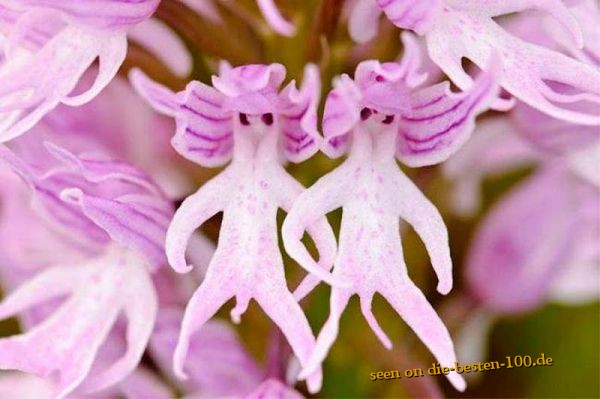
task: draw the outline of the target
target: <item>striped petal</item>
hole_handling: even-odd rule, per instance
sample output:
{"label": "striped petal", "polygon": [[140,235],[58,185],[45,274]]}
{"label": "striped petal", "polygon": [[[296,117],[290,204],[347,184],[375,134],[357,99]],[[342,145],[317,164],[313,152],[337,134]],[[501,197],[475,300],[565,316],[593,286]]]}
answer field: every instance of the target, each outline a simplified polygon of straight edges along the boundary
{"label": "striped petal", "polygon": [[453,93],[450,89],[448,82],[443,83],[416,91],[410,97],[411,106],[409,111],[401,114],[400,118],[397,157],[404,163],[410,166],[422,166],[435,164],[445,160],[461,148],[464,143],[468,140],[475,127],[475,118],[482,112],[487,110],[499,93],[499,88],[495,82],[493,74],[487,72],[482,74],[469,91],[464,93]]}
{"label": "striped petal", "polygon": [[317,152],[320,135],[317,128],[317,110],[321,88],[318,68],[314,64],[310,64],[305,67],[303,82],[300,91],[296,87],[295,82],[291,82],[281,93],[280,120],[283,150],[288,159],[294,162],[301,162],[309,158]]}
{"label": "striped petal", "polygon": [[190,82],[184,91],[176,94],[146,77],[141,71],[133,70],[130,76],[132,82],[138,93],[158,111],[175,118],[177,126],[175,135],[172,140],[172,144],[176,151],[187,159],[194,162],[207,167],[216,167],[226,163],[231,159],[233,144],[233,126],[230,113],[223,110],[223,95],[211,87],[198,82]]}

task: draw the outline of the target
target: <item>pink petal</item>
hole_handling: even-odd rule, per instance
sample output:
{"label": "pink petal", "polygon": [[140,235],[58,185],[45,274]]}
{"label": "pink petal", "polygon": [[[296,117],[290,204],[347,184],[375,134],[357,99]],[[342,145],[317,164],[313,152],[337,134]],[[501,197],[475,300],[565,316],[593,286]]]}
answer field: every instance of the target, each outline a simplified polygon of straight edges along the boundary
{"label": "pink petal", "polygon": [[176,133],[172,140],[172,144],[176,151],[189,160],[208,167],[214,167],[222,165],[230,160],[232,152],[233,140],[231,116],[222,109],[223,103],[223,96],[214,89],[199,82],[190,82],[185,91],[175,94],[168,89],[153,82],[139,71],[132,71],[131,80],[138,93],[158,111],[170,116],[175,117],[177,125]]}
{"label": "pink petal", "polygon": [[323,120],[323,131],[326,142],[323,150],[329,157],[338,157],[347,151],[348,141],[350,131],[359,120],[360,116],[359,102],[362,96],[355,84],[347,75],[343,75],[334,82],[334,88],[327,97],[325,105]]}
{"label": "pink petal", "polygon": [[356,0],[350,11],[349,23],[349,33],[353,40],[359,43],[364,43],[369,41],[377,35],[379,22],[382,12],[377,3],[373,0]]}
{"label": "pink petal", "polygon": [[293,162],[301,162],[309,158],[318,151],[317,141],[321,138],[317,128],[317,109],[320,97],[321,88],[319,71],[316,65],[312,64],[308,64],[305,68],[304,76],[302,86],[299,92],[296,88],[295,82],[291,82],[281,93],[281,121],[280,121],[283,137],[282,144],[284,152],[288,158]]}
{"label": "pink petal", "polygon": [[[67,26],[50,40],[38,51],[21,59],[8,59],[0,69],[0,115],[4,115],[0,127],[0,141],[4,142],[23,134],[38,122],[43,116],[62,102],[73,106],[82,104],[89,101],[99,93],[112,79],[125,58],[126,48],[126,36],[122,33],[105,33],[91,32],[72,26]],[[93,85],[83,93],[72,97],[68,97],[84,73],[96,58],[99,58],[99,72]]]}
{"label": "pink petal", "polygon": [[228,176],[219,175],[203,185],[196,193],[186,198],[176,212],[167,232],[166,241],[166,254],[170,265],[179,273],[186,273],[190,271],[192,266],[187,264],[185,257],[186,247],[191,236],[195,230],[211,217],[223,210],[222,199],[230,194],[231,190],[228,186]]}
{"label": "pink petal", "polygon": [[[94,389],[101,389],[120,381],[137,366],[153,327],[157,305],[154,290],[146,268],[146,262],[137,254],[113,248],[102,257],[78,267],[55,267],[42,272],[7,297],[0,305],[0,317],[6,318],[50,299],[70,294],[50,317],[23,334],[0,339],[0,367],[4,369],[15,369],[50,379],[56,386],[58,397],[64,397],[86,380],[86,385]],[[99,375],[87,376],[96,355],[121,310],[125,312],[128,322],[128,348],[124,356]]]}
{"label": "pink petal", "polygon": [[[481,68],[487,68],[493,53],[501,56],[502,71],[500,75],[500,85],[520,100],[553,117],[580,124],[593,125],[600,124],[600,119],[596,113],[582,112],[570,109],[569,104],[576,102],[587,102],[597,105],[600,101],[600,71],[595,67],[551,50],[526,42],[506,32],[490,17],[507,12],[517,11],[533,7],[542,9],[549,12],[569,29],[579,46],[581,42],[581,33],[574,18],[560,1],[532,2],[499,1],[482,8],[479,2],[460,1],[455,9],[445,8],[444,14],[426,36],[430,56],[459,87],[464,90],[470,86],[471,80],[461,65],[462,58],[467,58]],[[557,90],[548,82],[559,83],[565,90]]]}
{"label": "pink petal", "polygon": [[141,22],[147,19],[153,14],[157,7],[160,0],[144,0],[132,2],[127,0],[102,0],[94,2],[94,4],[83,4],[77,0],[60,0],[56,1],[46,0],[19,0],[16,4],[18,8],[28,9],[37,7],[57,10],[65,13],[71,18],[81,24],[88,24],[100,28],[116,29],[130,26]]}
{"label": "pink petal", "polygon": [[278,33],[285,36],[292,36],[295,34],[296,28],[289,22],[285,19],[283,17],[275,5],[273,0],[257,0],[257,3],[263,15],[271,27]]}
{"label": "pink petal", "polygon": [[388,19],[395,25],[403,29],[408,29],[413,30],[419,34],[422,34],[428,31],[435,20],[441,12],[443,2],[439,0],[376,0],[378,5],[383,11]]}
{"label": "pink petal", "polygon": [[464,147],[442,165],[444,175],[454,182],[452,205],[454,211],[463,216],[471,216],[480,208],[480,186],[485,177],[501,174],[505,172],[534,165],[545,157],[526,140],[518,135],[515,127],[510,120],[502,116],[492,118],[487,119],[479,123],[474,135],[464,146]]}
{"label": "pink petal", "polygon": [[128,32],[128,37],[132,40],[140,44],[147,49],[178,76],[185,77],[191,73],[193,65],[193,61],[183,41],[173,32],[169,26],[156,19],[149,19],[134,27]]}
{"label": "pink petal", "polygon": [[421,166],[430,165],[444,161],[458,150],[469,138],[475,127],[475,119],[478,114],[486,110],[499,93],[499,89],[491,73],[484,73],[466,93],[452,93],[447,82],[423,89],[414,93],[411,97],[411,107],[408,112],[402,113],[400,124],[400,136],[398,142],[398,158],[404,163],[410,166]]}
{"label": "pink petal", "polygon": [[502,312],[518,312],[533,308],[545,299],[548,286],[552,283],[557,271],[566,260],[573,243],[575,228],[573,187],[564,172],[555,168],[548,168],[539,172],[511,192],[509,196],[495,206],[482,224],[469,253],[467,264],[467,280],[474,295],[489,308]]}
{"label": "pink petal", "polygon": [[[232,329],[224,323],[217,321],[210,321],[201,330],[194,334],[185,366],[190,378],[183,383],[188,392],[198,392],[206,396],[216,397],[229,396],[244,396],[253,390],[260,382],[263,377],[263,373],[255,362],[245,349]],[[176,346],[182,316],[182,312],[176,309],[166,309],[158,319],[156,328],[150,343],[150,350],[153,358],[167,375],[172,375],[172,355]]]}

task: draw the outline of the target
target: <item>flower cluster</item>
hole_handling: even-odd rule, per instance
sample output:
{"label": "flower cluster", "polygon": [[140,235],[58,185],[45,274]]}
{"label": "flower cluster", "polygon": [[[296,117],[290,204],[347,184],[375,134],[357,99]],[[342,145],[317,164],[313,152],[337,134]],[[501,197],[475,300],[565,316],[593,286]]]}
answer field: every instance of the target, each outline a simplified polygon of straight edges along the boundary
{"label": "flower cluster", "polygon": [[[356,293],[366,323],[387,350],[394,346],[371,309],[375,294],[380,294],[442,365],[452,365],[461,356],[467,327],[479,323],[486,332],[496,317],[535,308],[549,300],[576,303],[597,299],[600,292],[599,209],[600,41],[593,26],[600,11],[595,1],[354,0],[342,8],[323,0],[310,33],[324,44],[321,62],[284,65],[262,57],[260,62],[235,65],[200,51],[193,53],[174,21],[195,18],[212,31],[240,25],[250,30],[264,19],[273,31],[292,38],[307,22],[269,0],[251,3],[262,19],[241,5],[205,0],[0,0],[0,281],[5,297],[0,303],[0,320],[19,316],[20,330],[0,340],[0,390],[10,397],[89,397],[170,398],[179,395],[210,397],[303,397],[297,382],[306,380],[306,394],[317,394],[324,384],[323,365],[340,332],[340,318]],[[484,201],[479,190],[485,177],[526,165],[535,170],[485,214],[465,260],[463,296],[475,307],[459,332],[456,350],[449,330],[425,293],[410,278],[407,266],[413,248],[402,243],[403,221],[409,224],[423,242],[443,296],[453,289],[453,262],[444,211],[470,218]],[[230,316],[241,332],[253,330],[252,320],[240,321],[253,299],[277,328],[270,336],[265,364],[257,364],[228,323],[211,319],[234,297]],[[323,281],[330,287],[329,317],[316,333],[300,303]],[[398,32],[403,54],[395,61],[382,62],[368,56],[384,24]],[[425,194],[422,181],[410,179],[419,172],[440,173],[450,187],[441,212]],[[335,24],[345,22],[356,45],[343,68],[335,69]],[[293,291],[288,287],[298,270],[285,270],[289,255],[306,274]],[[464,391],[466,380],[454,371],[445,376],[455,389]],[[128,46],[149,56],[151,64],[128,56]],[[286,81],[287,71],[304,70],[301,82]],[[307,187],[301,169],[308,168],[316,181]],[[327,216],[341,211],[339,227]],[[329,171],[322,164],[343,156]],[[322,76],[334,69],[331,87]],[[532,32],[531,22],[545,29]]]}

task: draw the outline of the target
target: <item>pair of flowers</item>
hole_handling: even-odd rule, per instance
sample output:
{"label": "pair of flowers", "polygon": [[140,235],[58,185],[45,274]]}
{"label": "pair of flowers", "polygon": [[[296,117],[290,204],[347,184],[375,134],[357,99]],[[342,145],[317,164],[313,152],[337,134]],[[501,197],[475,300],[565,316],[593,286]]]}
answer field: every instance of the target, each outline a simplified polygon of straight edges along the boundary
{"label": "pair of flowers", "polygon": [[[236,296],[237,304],[230,314],[237,322],[253,297],[283,331],[304,369],[300,376],[306,378],[312,392],[320,386],[320,366],[337,334],[339,318],[351,295],[358,293],[366,320],[386,347],[392,346],[371,312],[371,299],[376,292],[381,293],[427,345],[442,364],[449,364],[456,360],[450,336],[434,310],[406,273],[399,235],[399,218],[408,221],[424,240],[439,278],[438,290],[446,295],[453,285],[446,227],[436,209],[399,169],[395,157],[412,166],[431,165],[445,160],[465,142],[474,128],[474,120],[499,95],[492,74],[484,72],[467,93],[451,93],[448,82],[420,88],[426,76],[418,72],[421,54],[416,40],[409,34],[404,34],[406,53],[401,63],[364,62],[359,65],[352,80],[347,74],[337,78],[326,102],[323,119],[324,139],[318,134],[316,113],[321,84],[314,66],[307,66],[300,90],[293,82],[280,91],[286,72],[282,65],[250,65],[234,68],[222,63],[219,75],[213,78],[213,87],[192,81],[183,92],[175,93],[151,81],[137,70],[132,73],[133,86],[159,111],[175,118],[177,128],[172,144],[181,155],[203,166],[214,167],[232,161],[226,169],[181,203],[167,232],[166,251],[170,265],[180,273],[190,270],[184,256],[189,237],[206,220],[222,210],[223,216],[219,242],[205,279],[188,304],[175,354],[175,370],[184,377],[183,363],[191,334],[200,328],[229,299]],[[332,158],[348,153],[346,161],[307,190],[283,169],[282,157],[297,163],[313,155],[319,147]],[[332,284],[331,313],[316,342],[297,302],[321,280]],[[277,237],[276,212],[279,207],[288,212],[282,231],[286,251],[310,274],[293,295],[287,289]],[[344,211],[338,247],[324,215],[340,206]],[[299,241],[307,230],[320,252],[317,263]],[[457,374],[448,377],[461,390],[465,384]]]}

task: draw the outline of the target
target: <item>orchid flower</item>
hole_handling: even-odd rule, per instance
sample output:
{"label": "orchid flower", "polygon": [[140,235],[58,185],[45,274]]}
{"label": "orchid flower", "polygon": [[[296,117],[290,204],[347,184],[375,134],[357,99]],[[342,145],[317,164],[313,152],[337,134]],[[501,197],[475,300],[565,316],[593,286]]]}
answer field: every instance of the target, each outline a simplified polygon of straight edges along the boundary
{"label": "orchid flower", "polygon": [[[202,327],[228,299],[235,296],[238,304],[231,312],[232,319],[237,323],[253,297],[282,330],[301,363],[305,364],[314,346],[314,336],[300,307],[287,288],[277,236],[276,212],[279,207],[288,211],[304,187],[285,171],[281,164],[283,155],[293,162],[300,162],[317,152],[316,108],[319,90],[319,82],[316,66],[307,66],[302,89],[298,90],[293,82],[279,93],[279,88],[285,77],[283,65],[248,65],[235,68],[222,64],[220,75],[213,77],[214,88],[198,82],[191,82],[184,91],[176,94],[150,81],[138,72],[132,74],[132,82],[156,109],[176,118],[177,128],[172,144],[181,155],[203,166],[214,167],[232,161],[226,169],[185,200],[177,211],[167,233],[166,253],[171,266],[180,273],[189,271],[184,255],[188,240],[194,230],[212,216],[222,211],[223,219],[217,249],[209,265],[205,279],[188,304],[174,358],[174,366],[177,376],[184,378],[183,364],[189,347],[191,334]],[[331,265],[335,250],[335,237],[324,217],[313,224],[309,231],[316,243],[320,258],[318,264],[306,253],[310,261],[305,261],[303,267],[320,278],[336,284],[324,268]],[[320,388],[321,370],[314,370],[308,381],[309,388],[313,393]]]}
{"label": "orchid flower", "polygon": [[[121,0],[104,0],[84,3],[74,0],[59,0],[51,2],[43,0],[1,0],[0,5],[0,48],[4,53],[0,61],[0,142],[6,142],[26,132],[45,115],[59,104],[78,106],[91,101],[113,78],[126,57],[128,35],[154,53],[178,74],[186,75],[191,68],[191,58],[180,40],[160,21],[148,20],[155,10],[160,0],[143,0],[134,2]],[[99,68],[95,80],[91,85],[84,88],[77,87],[80,79],[97,59]]]}
{"label": "orchid flower", "polygon": [[[468,93],[452,93],[447,82],[429,87],[418,87],[425,77],[417,72],[418,48],[412,36],[405,34],[406,55],[402,63],[362,62],[356,69],[354,81],[345,74],[334,82],[334,89],[327,98],[323,123],[326,144],[324,151],[334,158],[348,151],[348,158],[341,166],[319,180],[296,200],[284,223],[282,232],[286,251],[301,264],[303,248],[300,239],[305,228],[334,209],[342,207],[343,212],[338,250],[333,275],[353,283],[349,288],[332,286],[329,317],[318,337],[317,346],[300,377],[308,375],[322,362],[337,336],[340,317],[352,294],[359,294],[363,314],[384,347],[391,348],[391,342],[378,324],[371,311],[371,299],[377,291],[385,298],[417,334],[443,365],[450,365],[455,359],[452,341],[443,323],[422,293],[408,277],[399,238],[399,217],[409,222],[424,241],[439,279],[438,291],[444,295],[452,289],[452,268],[445,225],[435,207],[401,171],[396,164],[395,157],[412,166],[430,165],[440,162],[457,150],[468,137],[473,128],[476,115],[484,110],[499,92],[490,75],[483,75]],[[464,379],[452,372],[448,377],[457,389],[465,389]]]}
{"label": "orchid flower", "polygon": [[[459,184],[455,189],[463,200],[469,197],[470,213],[474,211],[480,196],[478,191],[481,181],[486,175],[503,173],[522,166],[538,167],[533,174],[496,204],[484,219],[469,252],[465,276],[473,296],[489,310],[499,314],[516,313],[535,308],[549,299],[554,286],[563,293],[563,297],[573,296],[595,298],[600,291],[594,276],[600,273],[600,254],[596,251],[600,216],[597,208],[600,183],[600,135],[588,126],[575,125],[553,119],[530,108],[523,109],[519,106],[515,109],[517,124],[493,119],[481,125],[474,138],[452,159],[444,165],[445,174]],[[522,227],[515,229],[517,222]],[[570,276],[563,280],[561,275]]]}
{"label": "orchid flower", "polygon": [[[580,124],[600,125],[600,118],[597,111],[600,101],[600,70],[589,64],[521,39],[509,33],[493,19],[503,15],[531,10],[545,11],[562,25],[562,42],[567,38],[570,48],[581,49],[584,45],[582,30],[576,19],[567,6],[560,0],[493,0],[489,1],[471,0],[358,0],[350,15],[350,32],[357,41],[366,41],[374,36],[378,19],[383,13],[396,26],[414,31],[426,39],[430,57],[461,90],[467,90],[472,85],[472,78],[465,72],[461,59],[466,58],[481,68],[489,66],[493,54],[497,54],[503,70],[500,79],[501,86],[516,98],[553,117]],[[591,103],[595,106],[596,112],[571,110],[570,105],[575,102]],[[493,105],[499,109],[505,109],[511,104],[504,101],[498,101]]]}
{"label": "orchid flower", "polygon": [[[587,281],[589,288],[584,291],[579,285],[571,291],[578,293],[588,292],[595,298],[600,292],[597,278],[591,277],[600,273],[600,254],[596,249],[594,254],[588,250],[597,246],[599,214],[597,208],[599,190],[587,186],[578,181],[562,167],[549,163],[496,205],[485,219],[477,234],[468,258],[466,277],[474,297],[492,311],[503,313],[517,313],[537,307],[547,298],[555,282],[559,284],[560,270],[578,269],[586,271],[581,276],[582,281]],[[514,223],[518,223],[521,227],[515,231]],[[591,254],[587,262],[582,258]],[[578,247],[584,252],[578,254]],[[578,265],[574,264],[578,260],[582,261]],[[595,262],[597,267],[590,267]]]}
{"label": "orchid flower", "polygon": [[468,254],[465,275],[470,297],[478,306],[466,321],[458,334],[457,346],[464,355],[475,361],[485,359],[487,338],[493,326],[499,317],[533,311],[549,301],[569,305],[577,305],[598,300],[600,296],[600,252],[597,245],[600,238],[600,212],[598,205],[600,198],[600,183],[598,165],[600,161],[600,145],[596,143],[596,153],[592,160],[577,160],[593,167],[596,180],[595,185],[579,176],[577,169],[572,168],[571,160],[580,156],[550,159],[546,158],[538,171],[516,187],[493,207],[481,224]]}
{"label": "orchid flower", "polygon": [[[164,250],[165,232],[173,211],[170,203],[146,175],[126,163],[75,155],[55,145],[47,144],[47,150],[56,160],[56,167],[38,170],[32,160],[25,162],[6,147],[0,147],[0,156],[27,184],[34,194],[34,207],[55,230],[72,237],[86,257],[74,264],[66,258],[64,263],[45,268],[8,295],[0,305],[0,318],[6,318],[50,302],[51,311],[45,317],[22,334],[0,339],[0,368],[18,370],[48,379],[54,387],[54,397],[64,397],[79,387],[83,392],[96,392],[117,383],[134,370],[141,358],[153,328],[157,310],[157,299],[150,272],[165,263]],[[125,353],[102,369],[90,374],[99,350],[113,328],[121,311],[127,320]]]}
{"label": "orchid flower", "polygon": [[[511,112],[508,118],[498,116],[482,122],[478,127],[474,136],[458,155],[444,163],[443,170],[446,176],[455,183],[453,208],[464,216],[471,215],[479,208],[479,187],[482,179],[486,176],[495,175],[521,167],[543,164],[558,156],[567,156],[571,154],[579,159],[578,152],[585,147],[594,148],[598,138],[598,128],[594,126],[578,125],[551,117],[524,103],[518,103]],[[531,30],[533,16],[521,16],[512,20],[509,28],[511,32],[530,41],[556,51],[569,52],[573,49],[550,38],[559,36],[560,26],[555,20],[548,17],[538,18],[539,25],[547,27],[547,31],[537,29]],[[576,7],[572,8],[573,12],[585,33],[585,47],[572,55],[600,68],[600,58],[593,55],[600,54],[600,42],[594,39],[595,20],[600,17],[600,11],[596,3],[582,0]],[[600,113],[600,106],[592,104],[574,104],[570,109],[584,113]]]}

